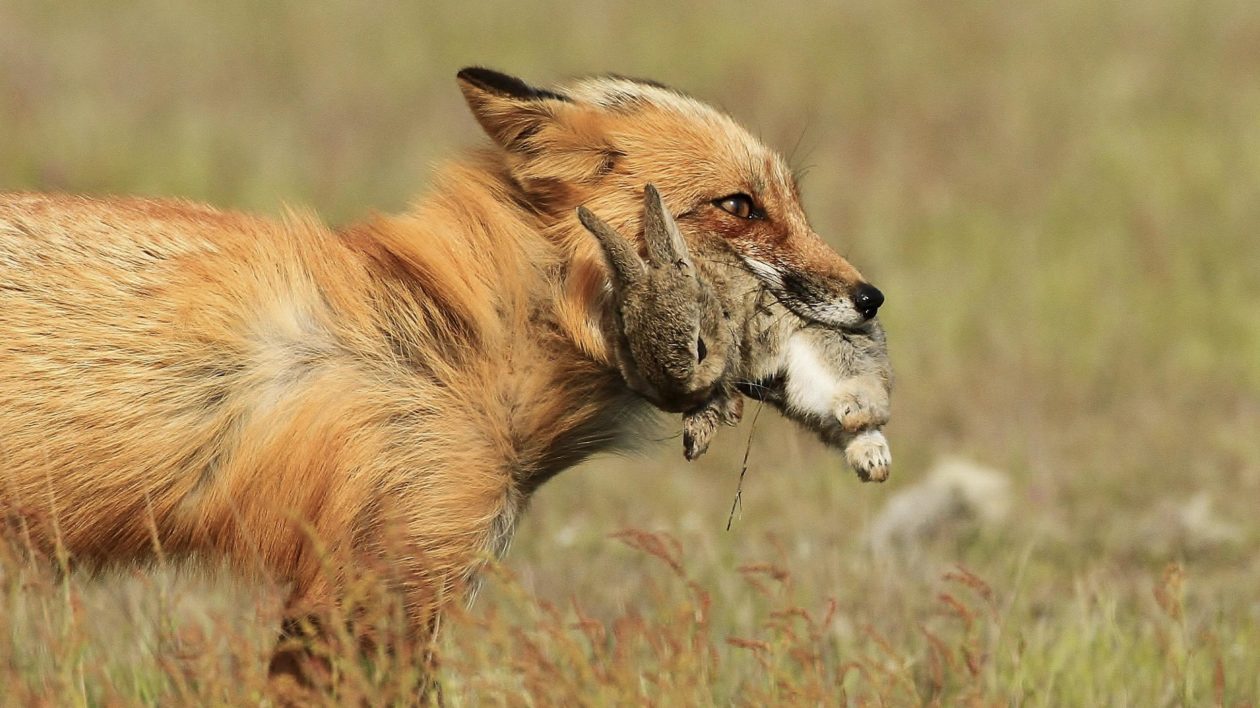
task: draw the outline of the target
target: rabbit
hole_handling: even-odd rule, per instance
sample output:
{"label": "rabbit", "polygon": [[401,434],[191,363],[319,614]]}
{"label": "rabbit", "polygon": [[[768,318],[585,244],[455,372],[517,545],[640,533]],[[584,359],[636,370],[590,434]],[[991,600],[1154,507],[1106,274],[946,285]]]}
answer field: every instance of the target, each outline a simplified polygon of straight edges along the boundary
{"label": "rabbit", "polygon": [[705,452],[720,425],[735,425],[742,417],[744,395],[771,403],[791,419],[820,434],[825,444],[843,449],[849,464],[864,481],[884,481],[890,472],[891,454],[881,428],[888,420],[892,374],[882,327],[872,318],[859,326],[842,329],[806,321],[787,309],[714,239],[698,239],[694,256],[656,189],[650,184],[644,190],[644,238],[649,260],[640,259],[631,242],[583,206],[577,211],[584,226],[599,239],[610,272],[617,364],[628,384],[664,411],[682,412],[684,458],[694,460]]}
{"label": "rabbit", "polygon": [[641,259],[632,243],[585,207],[577,208],[580,221],[600,242],[610,276],[615,357],[617,365],[628,385],[664,411],[679,412],[693,409],[711,397],[725,375],[735,347],[735,331],[711,286],[699,277],[687,245],[657,190],[650,184],[644,188],[644,238],[648,260]]}

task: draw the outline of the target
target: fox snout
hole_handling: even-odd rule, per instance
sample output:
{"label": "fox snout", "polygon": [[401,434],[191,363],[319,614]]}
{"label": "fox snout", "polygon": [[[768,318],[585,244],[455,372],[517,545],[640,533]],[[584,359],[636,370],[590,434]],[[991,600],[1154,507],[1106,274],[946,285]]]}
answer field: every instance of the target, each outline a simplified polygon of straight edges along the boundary
{"label": "fox snout", "polygon": [[766,267],[764,263],[754,261],[750,269],[785,306],[803,319],[831,327],[847,328],[860,326],[874,318],[885,301],[883,293],[867,281],[845,261],[845,269],[838,274],[809,269],[795,268],[780,270]]}

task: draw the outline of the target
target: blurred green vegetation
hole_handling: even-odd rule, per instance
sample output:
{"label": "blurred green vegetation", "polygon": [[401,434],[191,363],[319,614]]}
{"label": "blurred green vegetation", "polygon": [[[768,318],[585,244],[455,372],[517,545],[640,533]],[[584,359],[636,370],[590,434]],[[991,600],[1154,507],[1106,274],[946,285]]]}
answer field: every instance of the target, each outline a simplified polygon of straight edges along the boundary
{"label": "blurred green vegetation", "polygon": [[[882,655],[914,677],[907,694],[868,671],[844,679],[849,696],[965,696],[924,688],[933,645],[923,630],[941,621],[942,573],[962,563],[988,582],[1002,607],[979,686],[989,700],[1045,704],[1254,702],[1260,698],[1260,557],[1249,551],[1260,538],[1260,7],[1246,0],[1032,3],[875,1],[770,4],[529,2],[510,5],[468,3],[130,2],[0,0],[0,189],[175,195],[275,214],[286,204],[310,206],[335,224],[404,206],[423,192],[433,165],[482,140],[455,87],[454,73],[465,64],[488,65],[540,83],[605,71],[655,78],[726,109],[808,172],[802,186],[813,225],[889,296],[882,311],[898,376],[893,425],[894,479],[883,486],[861,486],[836,454],[769,414],[721,437],[704,461],[685,467],[673,420],[637,460],[599,460],[561,476],[541,490],[506,561],[527,594],[607,620],[629,612],[664,618],[656,561],[608,538],[627,526],[669,532],[685,547],[688,573],[713,594],[712,627],[724,660],[760,676],[748,650],[721,644],[721,637],[764,635],[767,609],[736,567],[770,561],[791,569],[793,602],[814,611],[833,597],[840,608],[823,641],[835,663]],[[883,504],[944,453],[962,454],[1010,474],[1015,510],[1000,526],[948,525],[902,561],[875,558],[862,540]],[[104,661],[125,695],[160,702],[161,690],[144,684],[145,654],[116,649],[131,640],[112,585],[81,581],[105,628],[75,646],[77,661]],[[1209,543],[1169,529],[1200,492],[1233,533]],[[532,621],[503,583],[490,582],[478,608],[505,623]],[[1170,561],[1185,569],[1184,611],[1177,619],[1153,598]],[[29,671],[23,680],[79,695],[103,696],[97,686]],[[724,530],[748,434],[753,442],[740,517]],[[476,674],[478,651],[450,638],[451,651],[470,660],[451,685]],[[207,599],[221,616],[243,611],[221,587]],[[728,671],[708,699],[731,701],[741,685]],[[238,623],[264,646],[271,629],[250,628],[247,610]]]}

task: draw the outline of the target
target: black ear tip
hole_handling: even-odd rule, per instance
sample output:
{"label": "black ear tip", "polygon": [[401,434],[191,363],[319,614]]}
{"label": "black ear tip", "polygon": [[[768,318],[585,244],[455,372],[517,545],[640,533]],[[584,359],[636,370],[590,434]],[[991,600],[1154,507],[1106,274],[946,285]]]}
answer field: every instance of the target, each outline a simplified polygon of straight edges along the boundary
{"label": "black ear tip", "polygon": [[533,87],[518,78],[486,68],[473,66],[461,69],[457,74],[457,79],[484,91],[511,98],[535,100],[540,99],[552,99],[568,101],[568,97],[552,91]]}
{"label": "black ear tip", "polygon": [[461,69],[457,74],[457,79],[491,92],[512,95],[516,95],[530,90],[527,84],[515,77],[482,67],[473,66]]}
{"label": "black ear tip", "polygon": [[506,81],[517,81],[514,78],[488,68],[477,66],[469,66],[461,69],[457,74],[457,78],[461,80],[480,85],[489,85]]}

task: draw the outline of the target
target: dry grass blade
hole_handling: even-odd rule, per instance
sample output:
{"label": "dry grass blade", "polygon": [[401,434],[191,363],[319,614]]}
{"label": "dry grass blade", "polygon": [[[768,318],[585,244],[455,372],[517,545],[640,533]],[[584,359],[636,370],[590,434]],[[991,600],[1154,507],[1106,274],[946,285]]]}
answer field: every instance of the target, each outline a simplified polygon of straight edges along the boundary
{"label": "dry grass blade", "polygon": [[745,476],[748,470],[748,463],[753,435],[756,429],[756,425],[762,408],[763,403],[759,402],[757,408],[752,419],[741,466],[740,473],[738,478],[737,487],[726,525],[726,531],[730,531],[737,509],[742,508],[742,487]]}

